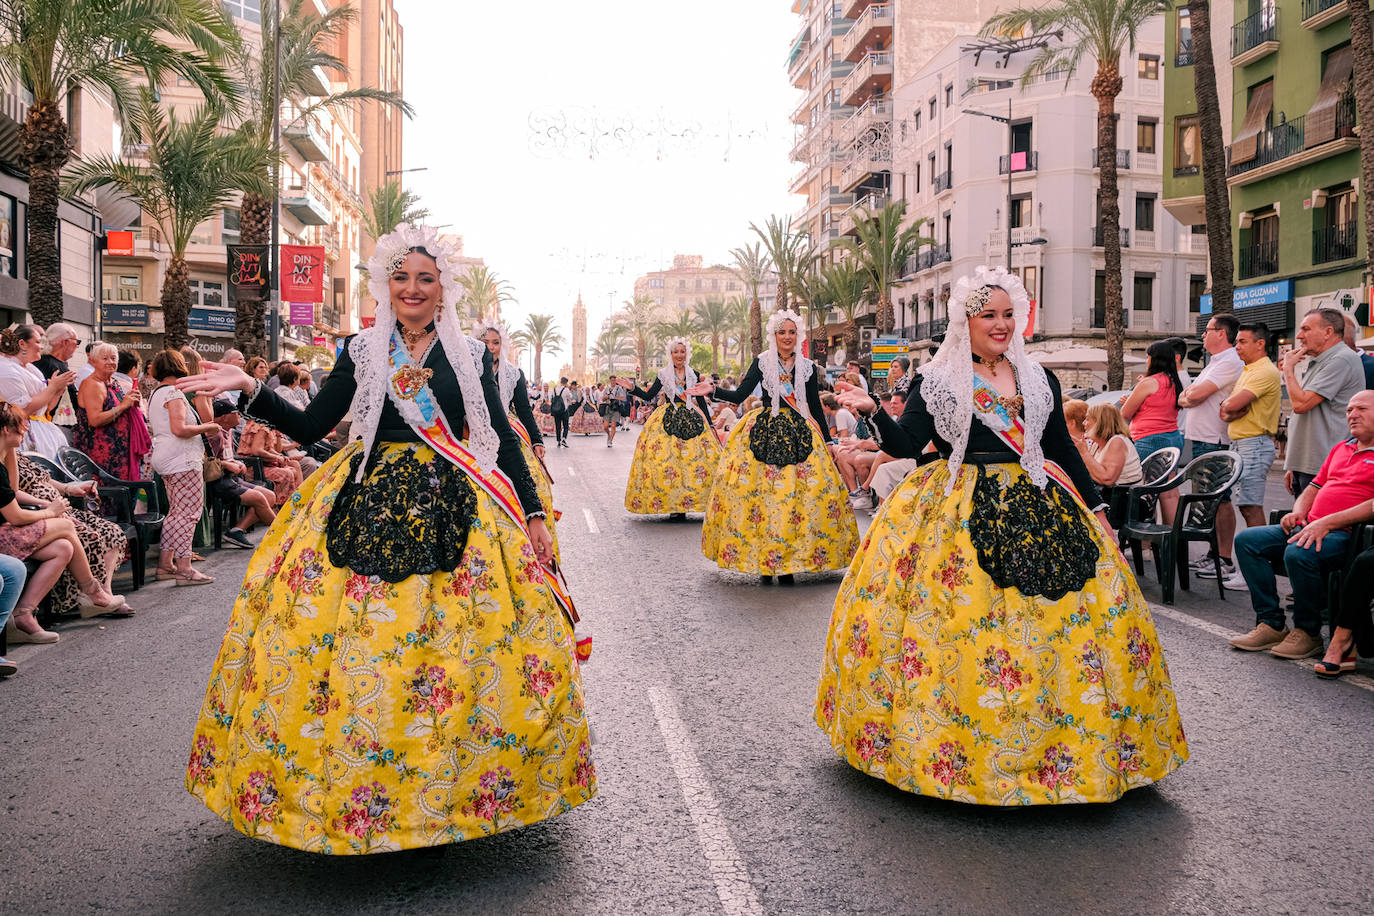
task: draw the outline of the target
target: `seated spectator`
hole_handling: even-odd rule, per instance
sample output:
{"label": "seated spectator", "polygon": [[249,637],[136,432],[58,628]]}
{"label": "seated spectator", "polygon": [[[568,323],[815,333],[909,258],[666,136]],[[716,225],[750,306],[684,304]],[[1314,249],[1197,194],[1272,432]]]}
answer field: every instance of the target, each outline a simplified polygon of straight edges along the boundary
{"label": "seated spectator", "polygon": [[141,410],[135,411],[141,404],[141,394],[136,390],[123,389],[115,380],[119,357],[118,349],[111,344],[102,342],[91,349],[90,360],[93,371],[79,387],[75,431],[73,437],[74,446],[86,454],[104,471],[119,480],[140,480],[143,459],[151,447],[151,439]]}
{"label": "seated spectator", "polygon": [[[1257,620],[1254,630],[1231,641],[1232,647],[1247,651],[1269,650],[1273,656],[1298,660],[1322,654],[1321,615],[1326,603],[1326,574],[1344,559],[1352,525],[1374,519],[1374,391],[1365,390],[1351,398],[1346,409],[1347,426],[1352,436],[1333,447],[1313,481],[1303,490],[1293,510],[1283,517],[1279,525],[1254,526],[1236,535],[1235,561],[1250,591]],[[1288,631],[1279,601],[1273,564],[1280,560],[1293,588],[1293,630]]]}
{"label": "seated spectator", "polygon": [[[27,569],[22,561],[4,554],[0,554],[0,628],[5,628],[17,603],[27,578]],[[0,678],[9,677],[17,672],[17,664],[0,655]]]}
{"label": "seated spectator", "polygon": [[1074,399],[1064,399],[1062,406],[1062,411],[1071,437],[1076,441],[1085,436],[1084,423],[1087,415],[1088,405],[1085,401]]}
{"label": "seated spectator", "polygon": [[277,373],[278,385],[276,390],[286,401],[302,410],[307,409],[309,402],[309,394],[300,385],[300,373],[294,365],[284,361],[278,368]]}
{"label": "seated spectator", "polygon": [[1334,678],[1354,670],[1358,656],[1374,656],[1374,619],[1371,615],[1371,602],[1374,598],[1374,547],[1359,554],[1346,572],[1343,581],[1338,606],[1335,610],[1332,637],[1323,659],[1314,665],[1314,672],[1321,677]]}
{"label": "seated spectator", "polygon": [[[80,344],[79,336],[73,326],[58,321],[47,328],[45,336],[49,352],[41,356],[34,364],[46,381],[57,374],[68,372],[70,368],[68,362]],[[68,386],[58,400],[47,412],[47,417],[59,426],[69,427],[75,424],[75,408],[77,392],[74,384]]]}
{"label": "seated spectator", "polygon": [[69,568],[80,585],[79,603],[93,614],[115,612],[125,607],[124,600],[106,590],[93,574],[78,538],[75,523],[65,515],[69,507],[64,498],[38,509],[23,508],[19,503],[16,485],[18,478],[18,450],[23,442],[27,420],[19,410],[8,404],[0,404],[0,518],[0,553],[22,560],[32,558],[40,567],[28,580],[8,624],[7,635],[10,642],[47,644],[58,642],[58,634],[42,629],[34,612],[63,572]]}
{"label": "seated spectator", "polygon": [[1075,434],[1071,424],[1070,433],[1094,481],[1101,486],[1110,487],[1140,483],[1143,476],[1140,458],[1129,435],[1129,427],[1120,411],[1112,403],[1101,403],[1087,408],[1082,437]]}
{"label": "seated spectator", "polygon": [[[856,506],[856,508],[876,508],[895,486],[910,470],[916,466],[916,462],[912,461],[910,467],[900,470],[900,476],[889,486],[885,486],[881,494],[875,490],[875,483],[882,469],[887,465],[901,461],[884,452],[875,451],[867,473],[860,483],[861,488],[869,498],[870,506]],[[905,407],[906,390],[899,391],[894,389],[890,394],[881,399],[881,405],[893,419],[899,419]]]}
{"label": "seated spectator", "polygon": [[721,402],[713,419],[713,426],[719,440],[723,443],[731,431],[738,422],[733,406],[725,402]]}
{"label": "seated spectator", "polygon": [[225,540],[236,547],[251,549],[254,545],[246,536],[256,522],[269,526],[275,519],[276,515],[272,507],[273,492],[264,487],[254,485],[247,477],[247,466],[234,458],[232,433],[242,420],[237,407],[226,401],[217,401],[214,406],[214,422],[218,429],[209,435],[210,447],[214,456],[220,459],[224,474],[217,480],[209,483],[210,491],[222,500],[236,500],[245,510],[239,521],[224,534]]}
{"label": "seated spectator", "polygon": [[267,361],[263,357],[255,356],[247,360],[244,367],[246,373],[256,380],[265,382],[269,376],[268,365]]}
{"label": "seated spectator", "polygon": [[288,456],[284,447],[282,433],[254,421],[247,421],[240,439],[237,452],[239,456],[254,457],[261,459],[264,475],[274,486],[274,507],[281,507],[303,481],[304,477],[299,461]]}
{"label": "seated spectator", "polygon": [[71,371],[57,372],[47,380],[34,365],[41,355],[45,339],[42,329],[34,325],[20,325],[0,331],[0,400],[17,407],[24,417],[33,421],[27,424],[23,450],[35,451],[55,461],[59,449],[68,444],[66,434],[47,418],[77,377]]}
{"label": "seated spectator", "polygon": [[877,506],[873,496],[862,484],[880,453],[880,449],[875,439],[870,436],[866,438],[851,438],[843,441],[833,447],[834,460],[849,493],[851,506],[860,509],[872,509]]}
{"label": "seated spectator", "polygon": [[856,420],[853,414],[847,409],[841,406],[834,394],[828,393],[821,396],[821,402],[827,417],[829,439],[832,444],[853,436],[856,426]]}

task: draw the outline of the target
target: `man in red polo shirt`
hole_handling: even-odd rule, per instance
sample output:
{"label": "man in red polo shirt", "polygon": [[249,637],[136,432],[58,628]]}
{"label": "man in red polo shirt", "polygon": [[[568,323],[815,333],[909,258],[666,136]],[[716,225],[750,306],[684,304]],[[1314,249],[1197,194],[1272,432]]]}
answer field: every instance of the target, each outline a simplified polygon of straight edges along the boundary
{"label": "man in red polo shirt", "polygon": [[[1269,650],[1271,655],[1297,660],[1322,654],[1321,614],[1326,604],[1326,574],[1344,559],[1352,524],[1374,520],[1374,390],[1356,392],[1346,407],[1347,424],[1351,437],[1333,446],[1316,477],[1302,492],[1292,512],[1283,517],[1281,524],[1248,528],[1235,541],[1235,560],[1250,590],[1257,623],[1251,632],[1230,642],[1233,647],[1247,651]],[[1279,604],[1273,562],[1281,559],[1293,590],[1293,630],[1285,628],[1285,615]]]}

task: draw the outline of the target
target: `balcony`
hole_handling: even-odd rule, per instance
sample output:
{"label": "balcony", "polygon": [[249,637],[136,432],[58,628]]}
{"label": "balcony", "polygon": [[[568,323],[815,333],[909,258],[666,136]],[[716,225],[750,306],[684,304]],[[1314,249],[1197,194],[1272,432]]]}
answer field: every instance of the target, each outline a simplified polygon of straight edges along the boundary
{"label": "balcony", "polygon": [[885,147],[861,145],[858,149],[849,152],[850,157],[841,171],[840,186],[847,191],[853,191],[871,175],[883,172],[890,172],[892,168],[892,156],[890,148]]}
{"label": "balcony", "polygon": [[843,81],[840,92],[840,102],[849,105],[858,105],[870,97],[878,90],[890,89],[893,75],[894,55],[890,51],[866,53]]}
{"label": "balcony", "polygon": [[330,76],[321,66],[314,66],[303,74],[302,87],[308,95],[317,97],[330,95],[332,90]]}
{"label": "balcony", "polygon": [[907,258],[904,265],[902,274],[903,278],[909,277],[913,276],[921,270],[920,264],[921,254],[913,254]]}
{"label": "balcony", "polygon": [[1279,272],[1279,250],[1277,241],[1263,241],[1239,249],[1237,278],[1247,279]]}
{"label": "balcony", "polygon": [[1302,9],[1302,26],[1310,30],[1318,30],[1348,15],[1348,8],[1345,0],[1303,0]]}
{"label": "balcony", "polygon": [[330,306],[322,306],[319,311],[319,318],[316,325],[327,332],[336,334],[342,333],[343,329],[341,322],[342,318],[338,310]]}
{"label": "balcony", "polygon": [[330,160],[320,163],[313,163],[312,168],[323,175],[316,174],[314,183],[318,186],[325,184],[330,190],[334,190],[347,204],[360,211],[364,208],[364,202],[360,193],[353,188],[350,182]]}
{"label": "balcony", "polygon": [[1190,43],[1180,48],[1176,53],[1174,60],[1174,68],[1180,68],[1194,65],[1193,51]]}
{"label": "balcony", "polygon": [[1013,174],[1030,171],[1036,171],[1038,167],[1038,153],[1034,151],[1013,153],[1009,156],[1005,155],[999,157],[999,175],[1007,175],[1009,170]]}
{"label": "balcony", "polygon": [[1182,178],[1196,176],[1200,174],[1200,165],[1185,165],[1183,166],[1175,166],[1173,169],[1173,176],[1176,178]]}
{"label": "balcony", "polygon": [[795,85],[800,73],[804,72],[811,45],[810,27],[807,26],[799,33],[789,51],[787,59],[789,77]]}
{"label": "balcony", "polygon": [[314,116],[297,120],[283,128],[282,137],[294,147],[307,162],[321,162],[329,159],[330,153],[329,142],[318,120]]}
{"label": "balcony", "polygon": [[936,194],[944,193],[952,188],[952,171],[948,169],[935,177],[934,187]]}
{"label": "balcony", "polygon": [[1294,118],[1261,132],[1257,139],[1256,156],[1247,162],[1230,163],[1231,149],[1227,150],[1227,174],[1228,186],[1233,187],[1251,184],[1304,165],[1360,148],[1359,141],[1355,135],[1356,119],[1356,108],[1353,96],[1346,95],[1337,102],[1334,139],[1310,147],[1306,145],[1305,116]]}
{"label": "balcony", "polygon": [[933,265],[949,262],[952,260],[950,243],[947,241],[934,248],[932,260]]}
{"label": "balcony", "polygon": [[876,123],[890,123],[893,115],[892,100],[885,98],[874,98],[867,101],[844,120],[839,131],[840,142],[852,142],[866,126]]}
{"label": "balcony", "polygon": [[311,242],[324,248],[327,260],[336,260],[341,256],[340,243],[340,235],[335,227],[330,225],[314,227]]}
{"label": "balcony", "polygon": [[863,214],[873,215],[882,211],[887,205],[890,199],[886,193],[874,191],[860,198],[840,216],[839,231],[841,235],[851,236],[855,234],[855,225],[859,216]]}
{"label": "balcony", "polygon": [[318,194],[318,190],[308,180],[300,183],[282,186],[280,204],[286,211],[304,225],[311,226],[322,226],[332,222],[330,207]]}
{"label": "balcony", "polygon": [[1312,259],[1314,265],[1353,258],[1358,255],[1358,225],[1353,221],[1349,223],[1323,227],[1313,231]]}
{"label": "balcony", "polygon": [[847,19],[854,20],[872,3],[872,0],[841,0],[835,4],[835,11],[837,18],[842,13],[843,17]]}
{"label": "balcony", "polygon": [[[1105,237],[1103,227],[1099,226],[1092,227],[1093,237],[1093,247],[1100,248],[1104,247]],[[1119,230],[1120,245],[1123,249],[1130,247],[1130,230],[1122,226]]]}
{"label": "balcony", "polygon": [[886,46],[892,35],[894,18],[892,5],[888,3],[869,5],[856,20],[839,44],[839,55],[840,59],[857,63],[866,49]]}
{"label": "balcony", "polygon": [[[1024,246],[1040,247],[1049,243],[1048,232],[1041,225],[1015,226],[1011,231],[1011,240],[1013,251]],[[1007,234],[1005,229],[995,229],[988,232],[984,245],[986,255],[990,260],[986,263],[1000,262],[1006,257]]]}
{"label": "balcony", "polygon": [[1235,67],[1244,66],[1259,60],[1278,49],[1277,31],[1279,12],[1277,8],[1263,9],[1234,25],[1232,31],[1231,65]]}
{"label": "balcony", "polygon": [[[1131,167],[1131,151],[1128,149],[1118,149],[1116,152],[1116,167],[1120,170],[1129,170]],[[1090,156],[1090,161],[1095,169],[1100,168],[1101,160],[1099,148],[1092,148]]]}

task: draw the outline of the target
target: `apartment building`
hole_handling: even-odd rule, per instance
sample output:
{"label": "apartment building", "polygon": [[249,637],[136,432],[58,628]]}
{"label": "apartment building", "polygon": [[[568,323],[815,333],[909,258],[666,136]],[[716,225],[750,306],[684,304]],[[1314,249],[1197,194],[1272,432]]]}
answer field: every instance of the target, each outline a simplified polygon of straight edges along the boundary
{"label": "apartment building", "polygon": [[1351,85],[1353,65],[1346,4],[1337,0],[1245,0],[1235,3],[1229,47],[1232,81],[1227,179],[1231,193],[1236,279],[1236,315],[1244,320],[1263,320],[1280,335],[1279,347],[1290,343],[1302,315],[1313,307],[1332,306],[1351,312],[1368,327],[1365,244],[1367,227],[1361,225],[1359,141]]}
{"label": "apartment building", "polygon": [[[1193,31],[1189,9],[1180,5],[1165,19],[1165,45],[1162,63],[1164,70],[1164,122],[1162,130],[1164,207],[1183,225],[1200,226],[1206,221],[1201,171],[1201,140],[1194,80]],[[1234,10],[1229,2],[1210,5],[1210,33],[1218,95],[1221,101],[1223,142],[1229,145],[1232,131],[1229,114],[1232,91],[1232,73],[1229,64],[1229,52],[1234,21]]]}
{"label": "apartment building", "polygon": [[[661,320],[671,322],[676,320],[679,314],[691,313],[695,306],[711,298],[726,300],[736,296],[748,296],[749,292],[734,270],[721,264],[705,265],[702,255],[678,255],[674,256],[672,268],[650,272],[635,279],[634,296],[651,298],[660,308],[659,315]],[[766,314],[776,309],[778,282],[777,273],[771,270],[758,292],[762,310]]]}
{"label": "apartment building", "polygon": [[[897,325],[918,351],[932,352],[945,323],[945,304],[952,282],[981,264],[1006,264],[1010,228],[1010,268],[1021,276],[1037,308],[1033,349],[1101,345],[1105,323],[1105,274],[1098,200],[1097,102],[1089,90],[1094,70],[1089,66],[1068,78],[1065,72],[1049,73],[1023,86],[1021,76],[1035,50],[1018,41],[983,41],[970,35],[954,39],[893,96],[897,149],[891,193],[906,200],[911,217],[922,219],[932,242],[911,259],[893,297]],[[1119,172],[1124,301],[1128,350],[1142,351],[1155,339],[1188,332],[1198,311],[1206,281],[1204,241],[1160,206],[1163,98],[1161,61],[1164,50],[1164,21],[1160,16],[1139,33],[1135,50],[1124,54],[1120,65],[1125,84],[1115,104],[1119,120],[1118,149],[1100,154],[1115,156]],[[981,115],[1010,116],[1010,126]]]}

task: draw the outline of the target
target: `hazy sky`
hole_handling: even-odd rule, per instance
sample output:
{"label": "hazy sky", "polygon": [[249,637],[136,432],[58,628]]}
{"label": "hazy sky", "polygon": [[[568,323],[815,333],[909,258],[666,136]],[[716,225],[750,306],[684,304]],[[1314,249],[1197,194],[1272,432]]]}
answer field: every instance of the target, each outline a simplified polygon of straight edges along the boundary
{"label": "hazy sky", "polygon": [[507,310],[508,323],[517,327],[530,312],[552,313],[570,340],[572,306],[580,289],[589,313],[589,342],[613,307],[630,297],[635,276],[670,265],[674,253],[702,254],[708,262],[728,260],[728,249],[754,240],[748,223],[797,210],[803,199],[787,192],[796,165],[787,158],[792,144],[791,112],[802,97],[787,81],[785,54],[800,24],[786,0],[698,0],[690,4],[627,2],[570,3],[565,0],[490,3],[395,0],[405,31],[405,95],[418,111],[405,130],[405,165],[428,170],[403,176],[434,214],[431,221],[465,237],[465,254],[480,257],[515,288],[518,304]]}

